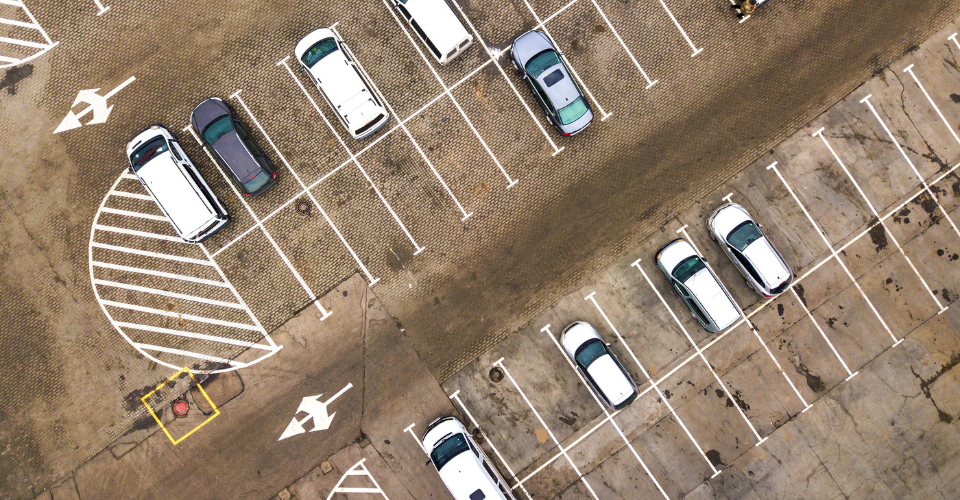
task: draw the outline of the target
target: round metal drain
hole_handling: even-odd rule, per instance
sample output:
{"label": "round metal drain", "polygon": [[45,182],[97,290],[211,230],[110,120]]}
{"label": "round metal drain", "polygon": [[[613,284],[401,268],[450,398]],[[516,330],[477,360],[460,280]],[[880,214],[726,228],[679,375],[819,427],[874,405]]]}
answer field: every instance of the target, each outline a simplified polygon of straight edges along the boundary
{"label": "round metal drain", "polygon": [[308,201],[304,200],[297,200],[295,203],[295,210],[299,213],[303,215],[309,215],[313,206]]}
{"label": "round metal drain", "polygon": [[493,367],[489,373],[489,378],[494,382],[499,382],[503,380],[504,376],[504,371],[499,367]]}

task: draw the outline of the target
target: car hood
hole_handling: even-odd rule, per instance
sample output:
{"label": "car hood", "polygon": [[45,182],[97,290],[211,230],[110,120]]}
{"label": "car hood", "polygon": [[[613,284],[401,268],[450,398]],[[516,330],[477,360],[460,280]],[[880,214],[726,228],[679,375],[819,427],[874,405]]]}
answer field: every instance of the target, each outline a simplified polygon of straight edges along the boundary
{"label": "car hood", "polygon": [[514,42],[512,50],[513,55],[520,65],[524,66],[532,57],[546,49],[552,49],[556,50],[551,42],[544,34],[537,31],[530,31],[517,38]]}
{"label": "car hood", "polygon": [[721,330],[733,323],[740,316],[740,312],[723,289],[709,268],[704,268],[689,279],[685,284],[701,303],[706,311]]}
{"label": "car hood", "polygon": [[731,231],[743,222],[753,220],[742,206],[732,203],[723,206],[716,210],[710,219],[711,226],[714,230],[714,233],[725,241]]}
{"label": "car hood", "polygon": [[211,123],[222,116],[231,114],[226,104],[220,98],[210,98],[202,102],[195,107],[191,116],[191,123],[195,131],[198,135],[202,134],[204,129]]}
{"label": "car hood", "polygon": [[296,45],[294,50],[298,63],[300,63],[302,57],[305,52],[316,43],[327,38],[336,38],[334,32],[328,28],[319,28],[305,35]]}
{"label": "car hood", "polygon": [[765,284],[773,288],[792,276],[792,271],[788,269],[770,242],[764,237],[754,242],[748,246],[743,253],[754,264],[764,280],[769,281]]}
{"label": "car hood", "polygon": [[584,322],[576,322],[565,330],[561,336],[561,342],[568,356],[573,358],[578,348],[588,341],[594,339],[600,339],[598,332],[589,324]]}
{"label": "car hood", "polygon": [[599,389],[613,405],[617,405],[625,400],[633,394],[635,390],[634,386],[630,380],[613,358],[608,354],[597,358],[586,370],[594,381]]}
{"label": "car hood", "polygon": [[686,240],[680,239],[669,244],[661,250],[658,260],[667,273],[672,273],[675,267],[681,262],[689,257],[698,255],[695,250]]}
{"label": "car hood", "polygon": [[240,139],[236,129],[234,129],[222,136],[217,142],[213,144],[213,148],[237,177],[241,183],[246,183],[252,176],[261,171],[261,167],[253,157],[247,147]]}

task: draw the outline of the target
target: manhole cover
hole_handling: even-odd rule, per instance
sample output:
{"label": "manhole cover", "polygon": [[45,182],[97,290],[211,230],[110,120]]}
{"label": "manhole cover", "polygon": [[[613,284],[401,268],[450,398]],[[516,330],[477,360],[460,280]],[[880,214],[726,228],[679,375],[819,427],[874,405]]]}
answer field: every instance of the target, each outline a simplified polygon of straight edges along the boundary
{"label": "manhole cover", "polygon": [[299,200],[295,202],[295,210],[299,213],[305,215],[310,214],[312,207],[308,201],[304,200]]}
{"label": "manhole cover", "polygon": [[472,432],[472,436],[475,442],[479,444],[483,443],[485,439],[485,435],[484,434],[480,428],[475,428]]}
{"label": "manhole cover", "polygon": [[489,373],[489,378],[494,382],[499,382],[503,380],[504,376],[504,371],[499,367],[493,367]]}

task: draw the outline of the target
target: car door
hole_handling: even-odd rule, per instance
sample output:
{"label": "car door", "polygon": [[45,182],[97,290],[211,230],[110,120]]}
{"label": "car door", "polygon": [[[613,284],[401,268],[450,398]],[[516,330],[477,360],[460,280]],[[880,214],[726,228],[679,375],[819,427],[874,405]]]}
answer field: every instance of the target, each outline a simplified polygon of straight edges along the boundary
{"label": "car door", "polygon": [[694,317],[703,327],[707,326],[708,322],[705,314],[700,306],[699,302],[693,296],[692,292],[690,292],[684,284],[674,281],[675,287],[683,300]]}
{"label": "car door", "polygon": [[528,77],[536,97],[548,118],[552,120],[555,114],[552,110],[552,107],[549,102],[544,91],[536,79]]}

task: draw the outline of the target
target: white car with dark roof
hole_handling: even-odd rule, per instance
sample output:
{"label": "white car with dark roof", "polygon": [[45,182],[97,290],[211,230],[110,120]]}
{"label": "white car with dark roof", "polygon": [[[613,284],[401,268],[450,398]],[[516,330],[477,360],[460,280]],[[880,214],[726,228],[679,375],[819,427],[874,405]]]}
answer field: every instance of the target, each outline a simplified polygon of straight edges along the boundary
{"label": "white car with dark roof", "polygon": [[718,208],[708,220],[708,227],[714,240],[718,242],[724,251],[743,276],[747,284],[758,293],[768,298],[781,294],[791,285],[795,276],[785,260],[762,231],[762,225],[758,224],[742,206],[730,202]]}
{"label": "white car with dark roof", "polygon": [[611,411],[618,411],[624,409],[638,397],[638,390],[635,383],[594,327],[587,322],[575,321],[562,330],[560,342],[565,352],[574,363],[577,369],[589,383],[590,387]]}
{"label": "white car with dark roof", "polygon": [[688,307],[695,318],[706,331],[713,333],[722,331],[733,325],[741,316],[741,312],[728,292],[695,249],[689,242],[683,239],[677,239],[668,244],[656,254],[657,265],[666,276],[674,289]]}

